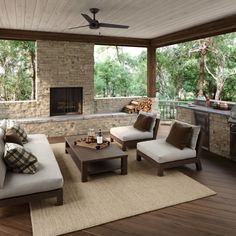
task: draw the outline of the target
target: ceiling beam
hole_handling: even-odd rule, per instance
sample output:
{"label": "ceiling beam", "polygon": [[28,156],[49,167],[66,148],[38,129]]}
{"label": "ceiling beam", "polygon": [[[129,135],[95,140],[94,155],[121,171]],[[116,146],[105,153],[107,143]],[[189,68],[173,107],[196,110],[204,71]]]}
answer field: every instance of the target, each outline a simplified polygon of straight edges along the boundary
{"label": "ceiling beam", "polygon": [[133,38],[123,37],[99,36],[78,34],[60,33],[47,32],[39,31],[17,30],[7,29],[0,29],[0,39],[17,40],[46,40],[63,41],[80,42],[84,42],[97,44],[108,45],[126,46],[141,47],[146,47],[150,44],[150,40],[146,39]]}
{"label": "ceiling beam", "polygon": [[227,33],[234,32],[236,31],[236,14],[234,14],[234,15],[223,18],[207,23],[196,26],[186,29],[178,31],[162,36],[151,39],[151,45],[155,47],[161,47],[175,44],[193,40],[214,36]]}

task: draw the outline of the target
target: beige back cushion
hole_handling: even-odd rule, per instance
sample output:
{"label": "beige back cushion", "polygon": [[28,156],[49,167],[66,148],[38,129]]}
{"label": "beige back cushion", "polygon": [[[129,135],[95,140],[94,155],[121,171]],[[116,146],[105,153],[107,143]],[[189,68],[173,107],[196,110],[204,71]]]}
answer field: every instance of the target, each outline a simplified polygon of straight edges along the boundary
{"label": "beige back cushion", "polygon": [[6,132],[7,125],[7,122],[4,118],[4,120],[0,121],[0,128],[5,131],[3,132]]}
{"label": "beige back cushion", "polygon": [[1,127],[0,129],[0,188],[3,188],[5,179],[6,171],[6,166],[3,160],[4,152],[5,151],[4,146],[5,148],[4,137],[5,132]]}
{"label": "beige back cushion", "polygon": [[192,136],[190,142],[188,146],[192,149],[195,150],[196,148],[198,138],[201,128],[201,126],[198,126],[187,123],[181,121],[175,120],[172,121],[172,126],[174,122],[176,122],[182,124],[184,126],[188,127],[192,127],[193,129]]}

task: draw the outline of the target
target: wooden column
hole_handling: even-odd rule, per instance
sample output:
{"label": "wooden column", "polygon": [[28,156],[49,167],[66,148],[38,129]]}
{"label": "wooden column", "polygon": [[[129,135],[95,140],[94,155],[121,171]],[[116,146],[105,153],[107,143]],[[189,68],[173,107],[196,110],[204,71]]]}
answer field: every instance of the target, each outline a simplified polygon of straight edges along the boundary
{"label": "wooden column", "polygon": [[147,49],[147,96],[151,98],[157,97],[156,96],[156,48],[152,46],[148,46]]}

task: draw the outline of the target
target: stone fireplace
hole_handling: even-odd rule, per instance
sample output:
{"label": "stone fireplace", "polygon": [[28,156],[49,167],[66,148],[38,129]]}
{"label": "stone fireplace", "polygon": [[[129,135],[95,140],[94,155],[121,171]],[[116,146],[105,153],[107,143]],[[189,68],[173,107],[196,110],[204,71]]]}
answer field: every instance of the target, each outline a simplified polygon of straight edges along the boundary
{"label": "stone fireplace", "polygon": [[60,87],[58,88],[50,88],[50,116],[64,115],[71,114],[82,114],[83,110],[83,88],[81,87]]}
{"label": "stone fireplace", "polygon": [[[109,131],[111,127],[118,126],[123,126],[133,124],[137,115],[130,115],[123,113],[119,113],[124,105],[130,102],[133,98],[114,98],[94,99],[94,82],[93,78],[94,60],[94,44],[90,43],[39,40],[37,43],[36,61],[37,69],[36,92],[37,96],[36,100],[28,101],[20,101],[0,102],[0,119],[15,119],[20,122],[27,133],[43,133],[49,136],[61,136],[81,134],[86,134],[89,128],[93,128],[97,130],[101,128],[104,131]],[[73,92],[68,94],[60,91],[59,90],[55,104],[50,101],[50,97],[54,89],[69,88],[82,88],[82,99],[76,95],[80,91]],[[66,100],[71,100],[71,97],[77,97],[75,102],[69,102],[69,106]],[[79,115],[66,115],[69,113],[76,113]],[[53,108],[57,107],[56,112]],[[50,116],[54,114],[57,116]]]}

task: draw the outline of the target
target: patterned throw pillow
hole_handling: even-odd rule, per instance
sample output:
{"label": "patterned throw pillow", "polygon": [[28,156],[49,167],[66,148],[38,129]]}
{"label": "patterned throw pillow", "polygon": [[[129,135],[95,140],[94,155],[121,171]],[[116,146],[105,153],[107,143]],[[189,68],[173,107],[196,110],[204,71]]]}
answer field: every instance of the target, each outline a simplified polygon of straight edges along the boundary
{"label": "patterned throw pillow", "polygon": [[12,123],[10,127],[7,129],[14,130],[19,137],[20,137],[21,141],[24,145],[25,142],[26,144],[28,140],[27,139],[27,134],[23,128],[21,127],[20,126],[18,123]]}
{"label": "patterned throw pillow", "polygon": [[8,169],[9,170],[13,172],[18,173],[33,174],[37,172],[38,162],[36,157],[31,153],[24,149],[24,147],[14,143],[6,143],[5,146],[5,151],[4,160]]}

